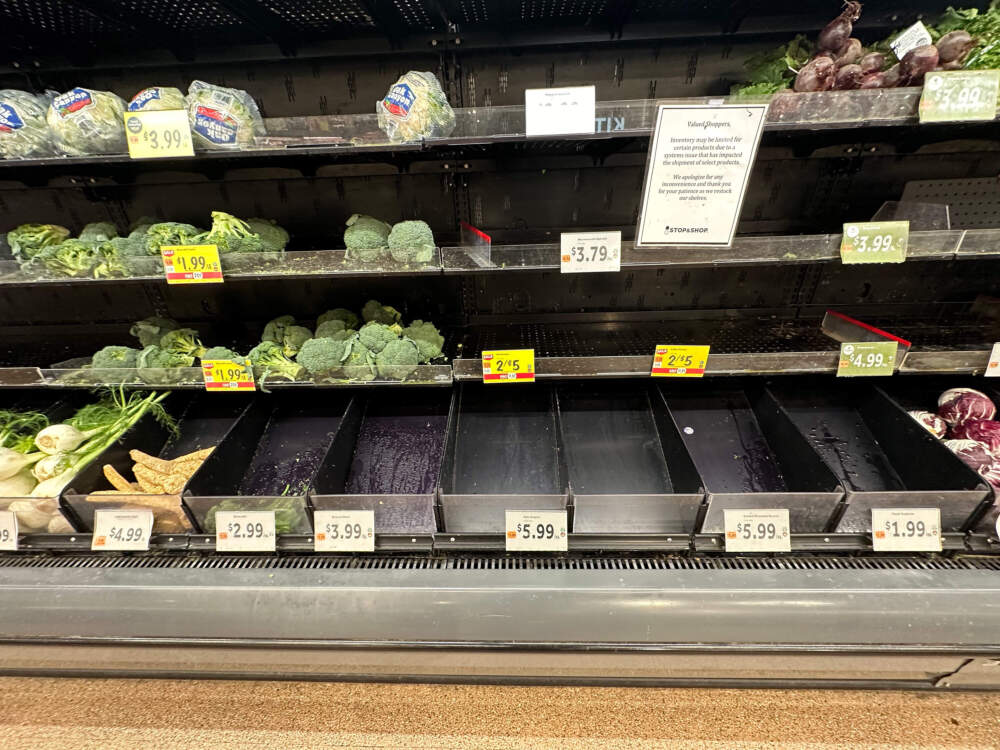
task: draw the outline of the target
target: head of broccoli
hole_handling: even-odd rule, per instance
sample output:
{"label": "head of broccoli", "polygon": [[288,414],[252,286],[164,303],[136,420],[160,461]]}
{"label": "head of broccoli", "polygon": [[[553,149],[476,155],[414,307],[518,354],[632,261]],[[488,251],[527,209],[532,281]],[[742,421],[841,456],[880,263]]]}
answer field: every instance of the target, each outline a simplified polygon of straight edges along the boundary
{"label": "head of broccoli", "polygon": [[365,262],[374,262],[387,255],[388,239],[391,227],[386,223],[367,215],[353,214],[346,223],[347,227],[344,233],[344,241],[346,249],[345,257],[349,260]]}
{"label": "head of broccoli", "polygon": [[279,253],[285,250],[290,240],[290,234],[273,220],[257,218],[250,218],[245,221],[252,232],[258,236],[262,244],[262,252],[270,252]]}
{"label": "head of broccoli", "polygon": [[100,243],[108,241],[118,236],[117,228],[111,222],[96,222],[87,224],[80,233],[78,238],[89,242]]}
{"label": "head of broccoli", "polygon": [[181,327],[173,320],[154,316],[136,322],[130,329],[130,334],[139,339],[140,343],[144,348],[154,344],[158,344],[162,338],[168,331],[176,330]]}
{"label": "head of broccoli", "polygon": [[400,263],[408,264],[427,263],[434,258],[435,244],[433,234],[428,224],[420,220],[399,222],[393,226],[388,238],[388,246],[393,259]]}
{"label": "head of broccoli", "polygon": [[96,244],[78,239],[68,239],[59,244],[47,246],[40,251],[29,261],[21,267],[28,273],[43,271],[57,276],[76,277],[85,276],[89,274],[99,260]]}
{"label": "head of broccoli", "polygon": [[362,310],[362,316],[365,322],[378,322],[387,325],[392,325],[400,322],[402,317],[401,312],[390,306],[384,306],[376,300],[369,300],[364,306]]}
{"label": "head of broccoli", "polygon": [[175,246],[196,244],[196,240],[202,232],[194,225],[176,222],[161,222],[148,227],[145,234],[146,247],[148,255],[160,255],[160,247],[165,246]]}
{"label": "head of broccoli", "polygon": [[115,237],[98,245],[96,250],[97,258],[97,263],[93,271],[95,278],[106,278],[132,275],[133,260],[140,257],[146,257],[145,239],[130,237]]}
{"label": "head of broccoli", "polygon": [[195,357],[158,346],[154,344],[145,347],[139,354],[137,359],[138,377],[144,382],[150,384],[160,384],[177,382],[183,378],[183,374],[177,369],[194,366]]}
{"label": "head of broccoli", "polygon": [[304,343],[313,338],[313,334],[309,329],[302,326],[292,325],[285,328],[282,341],[284,354],[288,357],[294,357],[299,351]]}
{"label": "head of broccoli", "polygon": [[391,326],[373,321],[365,324],[358,333],[359,341],[368,349],[376,355],[390,342],[398,339],[402,333],[402,329],[396,324]]}
{"label": "head of broccoli", "polygon": [[342,374],[348,379],[358,381],[367,382],[375,379],[377,370],[376,369],[375,354],[361,342],[359,334],[355,334],[345,342],[345,356],[343,360]]}
{"label": "head of broccoli", "polygon": [[23,263],[29,260],[45,247],[57,245],[69,237],[70,231],[64,227],[52,224],[23,224],[8,232],[6,238],[13,255],[18,262]]}
{"label": "head of broccoli", "polygon": [[252,231],[248,223],[230,214],[219,211],[212,211],[212,229],[196,238],[199,244],[215,244],[221,254],[243,252],[260,252],[264,251],[264,245],[260,236]]}
{"label": "head of broccoli", "polygon": [[315,338],[331,338],[338,334],[347,330],[343,320],[336,319],[334,320],[327,320],[317,326],[315,334]]}
{"label": "head of broccoli", "polygon": [[420,353],[420,361],[424,363],[442,356],[442,351],[445,339],[431,322],[426,322],[418,319],[411,322],[410,326],[403,329],[403,335],[416,343]]}
{"label": "head of broccoli", "polygon": [[350,310],[343,308],[336,308],[327,311],[319,316],[317,320],[317,329],[328,321],[337,320],[343,321],[345,329],[356,329],[360,321],[357,315]]}
{"label": "head of broccoli", "polygon": [[376,364],[379,376],[388,379],[403,380],[415,370],[420,361],[420,353],[416,343],[410,339],[401,338],[388,342],[385,346],[376,356]]}
{"label": "head of broccoli", "polygon": [[270,377],[278,377],[293,381],[298,379],[302,371],[302,366],[290,359],[284,354],[282,345],[272,341],[263,341],[249,352],[247,358],[259,373],[256,378],[262,384]]}
{"label": "head of broccoli", "polygon": [[205,349],[199,338],[198,332],[189,328],[180,328],[165,332],[158,345],[163,349],[182,356],[193,357],[201,357]]}
{"label": "head of broccoli", "polygon": [[296,356],[296,361],[314,377],[331,377],[338,373],[347,354],[347,341],[328,338],[312,338],[304,343]]}
{"label": "head of broccoli", "polygon": [[93,356],[91,365],[93,369],[102,369],[133,368],[137,366],[137,360],[140,352],[136,349],[123,346],[107,346],[96,352]]}
{"label": "head of broccoli", "polygon": [[262,342],[271,342],[283,345],[285,330],[289,327],[294,325],[295,321],[294,316],[286,315],[274,319],[268,322],[265,326],[261,339]]}
{"label": "head of broccoli", "polygon": [[246,364],[246,359],[233,350],[222,346],[215,346],[206,349],[201,356],[202,361],[221,360],[230,361],[241,365]]}

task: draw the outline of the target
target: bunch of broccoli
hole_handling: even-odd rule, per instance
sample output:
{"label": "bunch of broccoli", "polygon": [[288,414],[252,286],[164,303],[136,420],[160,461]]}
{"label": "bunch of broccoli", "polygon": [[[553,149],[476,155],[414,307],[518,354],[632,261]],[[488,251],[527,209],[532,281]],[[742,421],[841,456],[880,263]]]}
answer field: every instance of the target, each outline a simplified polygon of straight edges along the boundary
{"label": "bunch of broccoli", "polygon": [[345,253],[346,260],[367,263],[375,263],[384,261],[390,257],[397,263],[405,265],[428,263],[432,261],[436,245],[432,231],[427,223],[419,220],[404,221],[391,225],[368,215],[354,214],[346,221],[347,228],[344,233]]}
{"label": "bunch of broccoli", "polygon": [[134,379],[149,384],[177,383],[182,377],[177,368],[193,367],[196,359],[205,355],[206,351],[200,340],[198,332],[189,328],[181,328],[176,322],[164,318],[152,317],[136,322],[129,331],[138,340],[141,348],[114,345],[105,347],[93,355],[88,374],[97,382],[131,382],[133,373],[123,375],[122,370],[135,370]]}

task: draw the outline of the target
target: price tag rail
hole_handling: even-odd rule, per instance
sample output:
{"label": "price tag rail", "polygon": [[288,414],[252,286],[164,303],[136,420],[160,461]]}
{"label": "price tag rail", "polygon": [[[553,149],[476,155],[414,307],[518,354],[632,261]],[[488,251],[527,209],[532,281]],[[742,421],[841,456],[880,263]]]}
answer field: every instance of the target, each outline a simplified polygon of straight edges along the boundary
{"label": "price tag rail", "polygon": [[[880,555],[920,555],[928,553],[901,552],[895,553],[884,552],[874,553],[872,538],[872,532],[833,532],[829,533],[790,533],[791,552],[822,552],[839,553],[866,552]],[[694,534],[692,549],[698,553],[724,553],[725,543],[724,534],[702,534]],[[943,552],[964,552],[969,551],[967,535],[963,532],[946,532],[941,535]],[[779,556],[786,553],[762,552],[725,553],[730,557],[755,556]]]}
{"label": "price tag rail", "polygon": [[[684,532],[673,534],[598,534],[570,532],[567,536],[569,553],[590,552],[682,552],[692,549],[691,535]],[[559,556],[568,552],[546,552],[540,551],[506,552],[506,541],[503,533],[442,533],[434,534],[434,551],[439,552],[468,552],[501,553],[524,556]]]}

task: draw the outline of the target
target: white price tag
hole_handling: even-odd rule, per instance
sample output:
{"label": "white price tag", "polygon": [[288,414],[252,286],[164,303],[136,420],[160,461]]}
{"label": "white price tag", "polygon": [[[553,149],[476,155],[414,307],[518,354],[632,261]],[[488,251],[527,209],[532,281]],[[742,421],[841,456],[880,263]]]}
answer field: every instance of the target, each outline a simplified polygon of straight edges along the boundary
{"label": "white price tag", "polygon": [[374,510],[315,510],[314,515],[314,548],[316,552],[373,552],[375,547],[374,530]]}
{"label": "white price tag", "polygon": [[737,509],[724,511],[725,548],[727,552],[791,552],[789,512],[787,509]]}
{"label": "white price tag", "polygon": [[568,551],[567,520],[567,511],[515,511],[507,510],[505,514],[505,546],[507,551]]}
{"label": "white price tag", "polygon": [[153,515],[151,510],[122,511],[123,510],[101,509],[94,512],[93,534],[91,547],[92,551],[148,551],[153,524]]}
{"label": "white price tag", "polygon": [[526,135],[530,137],[535,136],[573,134],[594,134],[596,106],[595,85],[587,86],[538,89],[525,89],[525,115]]}
{"label": "white price tag", "polygon": [[7,551],[13,551],[17,550],[18,538],[18,532],[17,519],[15,513],[11,511],[0,511],[0,550]]}
{"label": "white price tag", "polygon": [[986,369],[984,373],[984,377],[1000,377],[1000,343],[995,343],[993,346]]}
{"label": "white price tag", "polygon": [[614,272],[620,271],[621,255],[621,232],[561,233],[561,273]]}
{"label": "white price tag", "polygon": [[216,535],[216,551],[227,552],[274,551],[276,547],[275,511],[220,511],[215,513]]}
{"label": "white price tag", "polygon": [[890,46],[897,58],[901,60],[907,52],[917,47],[928,45],[932,43],[932,39],[930,34],[927,29],[921,21],[918,21],[902,32],[894,39],[890,42]]}
{"label": "white price tag", "polygon": [[933,552],[942,550],[940,510],[936,508],[913,508],[911,509],[872,509],[873,550],[878,551],[916,551]]}

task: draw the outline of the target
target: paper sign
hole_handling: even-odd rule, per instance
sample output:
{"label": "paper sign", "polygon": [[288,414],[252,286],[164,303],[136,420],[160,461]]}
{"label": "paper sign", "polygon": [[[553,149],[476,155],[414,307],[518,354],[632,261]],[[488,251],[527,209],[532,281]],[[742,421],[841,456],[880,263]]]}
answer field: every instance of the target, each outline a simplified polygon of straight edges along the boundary
{"label": "paper sign", "polygon": [[919,107],[919,119],[921,123],[961,121],[990,121],[996,118],[998,90],[1000,90],[1000,70],[969,70],[933,72],[926,74]]}
{"label": "paper sign", "polygon": [[374,510],[315,510],[314,515],[314,548],[316,552],[373,552],[375,547],[374,528]]}
{"label": "paper sign", "polygon": [[888,221],[882,222],[844,223],[840,250],[843,264],[876,263],[902,263],[906,257],[908,243],[909,221]]}
{"label": "paper sign", "polygon": [[521,350],[504,350],[484,351],[482,355],[483,371],[483,382],[488,383],[535,382],[534,349],[523,349]]}
{"label": "paper sign", "polygon": [[0,550],[5,551],[13,551],[17,550],[18,542],[18,532],[17,519],[15,513],[11,511],[0,511]]}
{"label": "paper sign", "polygon": [[223,277],[217,245],[192,245],[190,246],[160,246],[167,284],[223,283]]}
{"label": "paper sign", "polygon": [[621,232],[561,233],[561,273],[614,272],[620,271],[621,253]]}
{"label": "paper sign", "polygon": [[255,384],[252,369],[249,365],[243,365],[227,360],[201,360],[206,391],[226,392],[255,391]]}
{"label": "paper sign", "polygon": [[836,377],[879,376],[890,376],[894,373],[898,346],[896,341],[887,342],[870,342],[842,343],[840,355]]}
{"label": "paper sign", "polygon": [[703,377],[706,369],[710,346],[706,345],[657,345],[654,355],[651,377]]}
{"label": "paper sign", "polygon": [[636,234],[635,247],[674,245],[710,247],[731,245],[736,229],[751,169],[754,163],[768,105],[660,105],[651,141],[639,223]]}
{"label": "paper sign", "polygon": [[187,110],[162,110],[160,111],[126,112],[124,118],[129,154],[132,159],[139,159],[190,156],[194,154]]}
{"label": "paper sign", "polygon": [[568,551],[567,525],[567,511],[509,511],[505,511],[505,551]]}
{"label": "paper sign", "polygon": [[918,47],[928,45],[932,43],[931,35],[921,21],[918,21],[902,32],[890,42],[890,46],[897,58],[901,60],[907,52]]}
{"label": "paper sign", "polygon": [[525,89],[525,117],[526,133],[527,137],[550,135],[575,134],[590,134],[594,132],[596,107],[595,94],[595,86],[586,86],[557,88]]}
{"label": "paper sign", "polygon": [[216,551],[225,552],[274,551],[276,547],[275,511],[219,511],[215,513],[216,537]]}
{"label": "paper sign", "polygon": [[984,377],[1000,377],[1000,343],[994,343],[989,359],[987,367],[984,373]]}
{"label": "paper sign", "polygon": [[878,551],[913,551],[940,552],[942,548],[940,513],[939,508],[915,508],[913,509],[872,509],[873,550]]}
{"label": "paper sign", "polygon": [[96,551],[148,551],[153,524],[153,515],[151,510],[124,511],[120,510],[102,509],[95,510],[91,550]]}
{"label": "paper sign", "polygon": [[790,537],[789,511],[785,509],[739,509],[724,511],[725,548],[727,552],[791,552]]}

